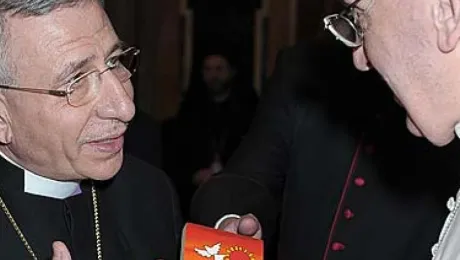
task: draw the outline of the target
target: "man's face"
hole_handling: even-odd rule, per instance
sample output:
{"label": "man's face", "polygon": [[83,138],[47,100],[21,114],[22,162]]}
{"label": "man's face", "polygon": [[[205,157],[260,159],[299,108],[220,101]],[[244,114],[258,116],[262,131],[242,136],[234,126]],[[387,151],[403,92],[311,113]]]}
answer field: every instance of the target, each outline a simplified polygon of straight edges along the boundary
{"label": "man's face", "polygon": [[[75,180],[88,178],[97,179],[107,179],[116,174],[122,163],[123,137],[127,124],[134,117],[133,90],[130,82],[120,83],[110,70],[101,75],[101,82],[99,94],[92,102],[80,107],[73,107],[67,104],[66,98],[7,90],[1,98],[0,115],[7,124],[0,131],[6,145],[1,149],[8,156],[30,170],[44,176],[60,180]],[[113,48],[119,41],[104,11],[97,3],[90,2],[80,6],[58,9],[47,15],[27,18],[17,16],[8,18],[10,59],[17,72],[17,85],[51,89],[87,71],[91,65],[102,71],[106,67],[103,61],[121,51]]]}
{"label": "man's face", "polygon": [[225,85],[229,82],[232,76],[232,70],[227,60],[223,57],[219,55],[210,55],[205,58],[203,64],[203,68],[202,72],[204,81],[211,92],[215,93],[219,93],[227,89],[227,85]]}
{"label": "man's face", "polygon": [[[358,69],[366,70],[373,66],[385,79],[398,99],[408,112],[408,127],[411,132],[420,136],[424,136],[437,145],[444,145],[450,142],[454,137],[454,127],[460,120],[460,78],[458,74],[459,65],[457,43],[459,34],[455,35],[455,25],[458,21],[458,5],[460,0],[410,1],[370,0],[362,0],[358,5],[358,13],[364,32],[364,42],[362,46],[354,50],[354,62]],[[456,21],[449,24],[449,14]]]}

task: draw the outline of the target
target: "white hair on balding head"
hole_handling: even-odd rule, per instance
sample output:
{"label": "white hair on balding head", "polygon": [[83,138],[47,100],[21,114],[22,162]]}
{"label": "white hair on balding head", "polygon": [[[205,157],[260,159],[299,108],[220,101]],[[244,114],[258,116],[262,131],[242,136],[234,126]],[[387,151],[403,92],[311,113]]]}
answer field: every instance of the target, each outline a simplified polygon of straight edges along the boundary
{"label": "white hair on balding head", "polygon": [[15,71],[14,65],[9,60],[9,51],[8,44],[9,32],[7,24],[7,18],[10,16],[19,16],[28,17],[45,15],[59,8],[72,7],[87,2],[95,1],[103,5],[103,0],[0,0],[0,84],[15,84]]}

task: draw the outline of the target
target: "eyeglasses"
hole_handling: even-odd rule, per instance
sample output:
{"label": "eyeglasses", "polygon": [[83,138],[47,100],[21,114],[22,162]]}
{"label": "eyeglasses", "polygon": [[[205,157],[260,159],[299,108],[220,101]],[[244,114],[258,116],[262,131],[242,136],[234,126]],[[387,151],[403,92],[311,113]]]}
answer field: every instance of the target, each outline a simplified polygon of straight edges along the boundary
{"label": "eyeglasses", "polygon": [[[62,87],[65,86],[65,90],[44,89],[21,87],[10,85],[0,85],[0,89],[8,89],[21,91],[40,94],[44,94],[67,98],[68,104],[75,107],[82,106],[94,100],[99,94],[101,82],[101,75],[110,70],[117,79],[122,83],[126,83],[136,71],[138,66],[138,56],[141,51],[133,47],[129,47],[120,53],[109,58],[105,62],[106,68],[101,71],[98,69],[94,68],[82,73],[78,74],[68,82],[58,87]],[[126,89],[128,84],[123,84],[126,91],[131,92],[131,89]],[[130,85],[129,88],[133,88]]]}
{"label": "eyeglasses", "polygon": [[349,47],[358,47],[362,45],[363,39],[363,32],[362,28],[358,25],[356,14],[354,13],[354,9],[361,0],[356,0],[346,7],[343,11],[338,14],[334,14],[326,16],[323,20],[326,29],[328,30],[339,40]]}

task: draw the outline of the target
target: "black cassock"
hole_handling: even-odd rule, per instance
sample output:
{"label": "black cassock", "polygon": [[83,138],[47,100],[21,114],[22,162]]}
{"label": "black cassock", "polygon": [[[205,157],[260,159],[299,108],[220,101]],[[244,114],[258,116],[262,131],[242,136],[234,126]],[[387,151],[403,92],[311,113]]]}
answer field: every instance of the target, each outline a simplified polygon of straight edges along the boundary
{"label": "black cassock", "polygon": [[458,191],[460,167],[458,159],[460,145],[448,150],[437,149],[426,141],[411,136],[405,128],[405,113],[376,87],[379,81],[359,77],[355,74],[349,50],[333,41],[330,45],[325,41],[318,44],[303,44],[284,50],[279,56],[270,83],[265,87],[258,110],[250,130],[222,173],[214,176],[201,186],[193,198],[191,218],[194,222],[213,226],[220,217],[229,213],[243,214],[252,213],[260,219],[265,239],[265,259],[339,260],[430,260],[432,247],[437,241],[448,212],[445,202]]}
{"label": "black cassock", "polygon": [[[115,178],[110,181],[95,183],[98,196],[100,226],[101,230],[103,259],[114,260],[177,259],[182,224],[175,193],[169,181],[162,172],[147,164],[132,157],[125,156],[124,164]],[[52,259],[52,241],[63,241],[71,252],[72,260],[87,260],[96,259],[96,244],[93,208],[90,183],[81,183],[82,193],[63,200],[28,194],[24,192],[24,171],[0,158],[0,194],[35,253],[38,259]],[[0,211],[0,260],[7,260],[32,259],[4,212]]]}

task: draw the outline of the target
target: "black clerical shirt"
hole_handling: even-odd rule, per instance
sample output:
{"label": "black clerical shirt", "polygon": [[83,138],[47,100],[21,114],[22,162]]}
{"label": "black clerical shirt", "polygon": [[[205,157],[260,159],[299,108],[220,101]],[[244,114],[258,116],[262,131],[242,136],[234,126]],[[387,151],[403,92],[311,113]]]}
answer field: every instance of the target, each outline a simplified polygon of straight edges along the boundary
{"label": "black clerical shirt", "polygon": [[[122,168],[113,180],[96,184],[99,204],[99,213],[102,241],[103,259],[118,260],[151,259],[175,259],[177,251],[181,226],[180,214],[177,209],[175,195],[165,175],[152,167],[134,158],[127,157]],[[71,252],[72,260],[87,260],[96,259],[96,245],[93,208],[90,182],[81,182],[81,193],[64,199],[59,199],[31,194],[24,192],[24,171],[0,158],[0,194],[36,255],[40,259],[52,259],[52,241],[61,241],[65,243]],[[4,212],[0,212],[0,260],[32,259]]]}

